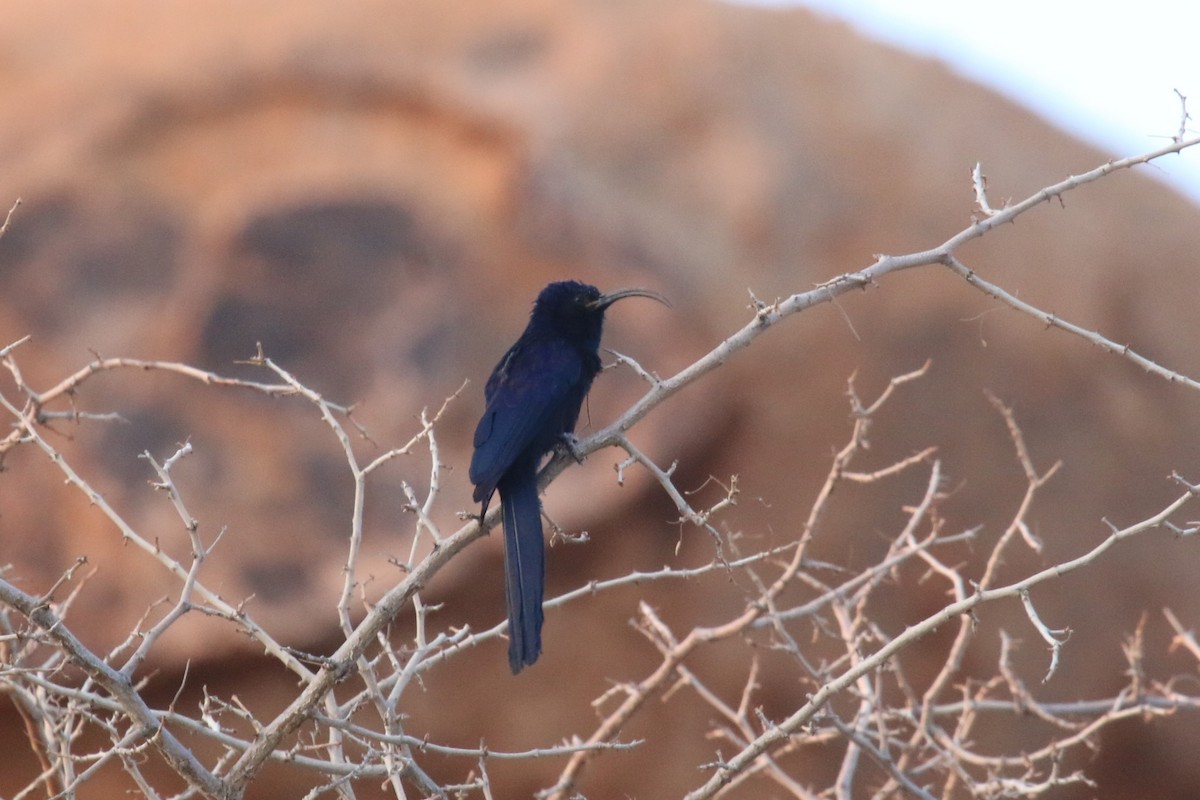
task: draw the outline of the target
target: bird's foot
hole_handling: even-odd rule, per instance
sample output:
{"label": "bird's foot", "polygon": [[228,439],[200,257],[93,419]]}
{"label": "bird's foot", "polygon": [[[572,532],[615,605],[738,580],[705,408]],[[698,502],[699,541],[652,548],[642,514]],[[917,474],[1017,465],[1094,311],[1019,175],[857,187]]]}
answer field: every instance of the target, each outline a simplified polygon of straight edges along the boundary
{"label": "bird's foot", "polygon": [[573,433],[563,433],[560,438],[558,447],[565,453],[575,460],[578,464],[582,464],[584,460],[584,455],[581,450],[579,440]]}
{"label": "bird's foot", "polygon": [[457,514],[458,518],[464,521],[476,521],[481,527],[488,531],[489,527],[486,523],[486,507],[479,513],[473,513],[469,511],[459,511]]}

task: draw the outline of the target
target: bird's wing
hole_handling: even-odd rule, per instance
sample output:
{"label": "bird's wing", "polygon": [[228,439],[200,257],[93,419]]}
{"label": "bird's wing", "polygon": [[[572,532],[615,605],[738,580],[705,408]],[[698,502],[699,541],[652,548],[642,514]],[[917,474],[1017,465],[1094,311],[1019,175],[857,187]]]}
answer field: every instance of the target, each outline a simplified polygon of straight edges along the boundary
{"label": "bird's wing", "polygon": [[475,450],[470,467],[470,478],[476,486],[475,499],[480,502],[490,495],[506,470],[533,444],[542,450],[535,457],[547,452],[562,432],[559,428],[574,387],[578,385],[582,375],[581,359],[572,347],[552,341],[526,341],[515,344],[497,366],[486,387],[487,406],[475,432],[474,441]]}

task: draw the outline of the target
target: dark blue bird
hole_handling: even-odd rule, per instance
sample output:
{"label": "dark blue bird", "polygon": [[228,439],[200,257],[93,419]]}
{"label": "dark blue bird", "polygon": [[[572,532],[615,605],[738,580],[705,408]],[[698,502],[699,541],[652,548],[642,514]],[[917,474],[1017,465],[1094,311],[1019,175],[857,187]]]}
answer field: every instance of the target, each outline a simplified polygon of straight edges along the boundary
{"label": "dark blue bird", "polygon": [[538,294],[526,329],[496,366],[485,387],[486,408],[475,432],[470,478],[475,487],[474,500],[482,503],[481,520],[496,489],[500,493],[505,541],[506,592],[509,630],[509,663],[514,674],[536,661],[541,651],[542,606],[544,582],[544,541],[536,477],[541,460],[561,442],[569,443],[584,399],[601,367],[599,351],[605,309],[618,300],[630,296],[645,296],[669,305],[663,296],[645,289],[625,289],[602,295],[596,287],[574,281],[550,283]]}

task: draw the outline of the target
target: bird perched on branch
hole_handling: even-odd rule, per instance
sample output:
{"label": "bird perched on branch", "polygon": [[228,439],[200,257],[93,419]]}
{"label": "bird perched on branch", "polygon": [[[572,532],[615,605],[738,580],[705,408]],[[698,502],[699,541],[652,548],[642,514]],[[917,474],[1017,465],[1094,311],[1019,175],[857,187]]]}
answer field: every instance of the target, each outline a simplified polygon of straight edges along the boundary
{"label": "bird perched on branch", "polygon": [[573,433],[584,398],[601,367],[599,348],[605,311],[618,300],[634,296],[648,297],[669,306],[667,299],[653,291],[633,288],[602,294],[596,287],[575,281],[549,283],[537,297],[526,329],[496,365],[485,387],[486,408],[474,434],[474,451],[469,474],[474,487],[474,500],[482,503],[481,522],[495,490],[500,492],[505,543],[506,592],[509,630],[509,662],[514,675],[535,662],[541,651],[542,606],[544,583],[544,542],[536,475],[543,457],[561,443],[574,450]]}

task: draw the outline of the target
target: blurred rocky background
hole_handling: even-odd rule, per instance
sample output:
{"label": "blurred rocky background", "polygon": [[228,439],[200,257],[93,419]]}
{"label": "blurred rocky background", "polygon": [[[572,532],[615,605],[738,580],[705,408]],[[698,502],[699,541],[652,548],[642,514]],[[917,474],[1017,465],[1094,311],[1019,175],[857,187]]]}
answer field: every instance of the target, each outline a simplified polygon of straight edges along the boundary
{"label": "blurred rocky background", "polygon": [[[350,404],[382,452],[419,429],[417,415],[471,381],[438,428],[446,479],[435,517],[449,531],[471,505],[466,469],[485,376],[524,323],[533,296],[546,281],[575,276],[606,289],[640,284],[671,296],[675,310],[625,303],[610,313],[606,343],[663,376],[685,366],[749,319],[749,294],[770,301],[871,263],[873,255],[929,248],[971,222],[970,168],[982,161],[996,204],[1103,163],[1108,158],[935,63],[889,50],[808,14],[687,1],[211,2],[195,6],[127,0],[11,4],[0,27],[0,207],[24,199],[0,245],[0,345],[33,335],[16,353],[30,384],[44,389],[99,355],[177,360],[226,374],[268,379],[245,360],[261,340],[267,354],[332,400]],[[987,388],[1014,407],[1038,466],[1065,462],[1032,514],[1047,550],[1007,564],[1010,578],[1082,552],[1118,525],[1152,514],[1178,494],[1171,470],[1200,481],[1200,397],[998,306],[947,272],[925,267],[795,317],[641,423],[633,437],[689,489],[737,474],[743,498],[719,523],[755,542],[793,539],[849,423],[845,384],[852,372],[865,396],[932,358],[929,377],[905,389],[871,432],[877,465],[936,444],[954,489],[948,524],[997,536],[1018,504],[1025,482]],[[165,458],[185,439],[196,449],[175,475],[205,534],[228,529],[206,572],[208,584],[302,651],[332,648],[353,488],[340,449],[311,406],[132,370],[95,377],[74,400],[81,410],[120,412],[129,423],[55,423],[52,441],[144,534],[185,552],[185,534],[139,453]],[[969,264],[1013,293],[1192,376],[1200,375],[1196,207],[1141,173],[1116,175],[1039,210],[963,251]],[[432,672],[409,708],[408,731],[447,744],[514,750],[541,746],[595,727],[593,700],[613,681],[639,680],[659,657],[629,623],[644,596],[677,628],[726,620],[746,603],[744,588],[721,578],[627,589],[548,614],[542,661],[513,679],[499,644],[479,648]],[[0,561],[27,592],[44,592],[79,555],[95,570],[68,622],[100,652],[122,641],[149,605],[179,590],[162,568],[131,548],[38,451],[13,450],[0,472]],[[1121,646],[1147,610],[1147,669],[1160,676],[1193,669],[1182,654],[1168,655],[1164,605],[1200,626],[1196,544],[1162,532],[1037,597],[1047,624],[1074,630],[1058,673],[1039,696],[1061,699],[1112,695],[1127,681]],[[674,507],[642,474],[616,486],[610,453],[598,453],[550,487],[545,506],[555,521],[591,541],[549,552],[549,593],[635,570],[703,563],[713,556],[708,535],[673,525]],[[228,626],[194,618],[159,646],[149,696],[166,706],[188,670],[182,704],[195,703],[202,686],[273,714],[291,698],[294,682]],[[671,745],[602,756],[579,787],[587,797],[674,797],[700,782],[712,709],[682,695],[653,703],[626,737],[669,726]],[[1192,797],[1200,779],[1200,719],[1186,715],[1114,728],[1086,768],[1105,798]],[[915,475],[836,506],[811,554],[853,566],[878,556],[924,479]],[[500,536],[487,537],[439,577],[427,594],[438,627],[495,625],[504,615]],[[397,580],[412,528],[398,482],[427,483],[428,463],[418,454],[390,465],[371,481],[363,568],[381,590]],[[0,702],[0,792],[9,795],[37,775],[18,716]],[[561,763],[495,762],[496,797],[525,797],[554,781]],[[604,425],[644,388],[629,369],[599,379],[583,421]],[[983,612],[1025,642],[1015,662],[1032,685],[1045,673],[1046,651],[1015,604]],[[791,712],[809,689],[768,659],[759,700],[768,719]],[[740,688],[746,655],[723,645],[692,665],[717,686]],[[311,775],[276,765],[250,796],[301,797]],[[897,631],[944,601],[900,592],[879,621]],[[837,761],[792,755],[807,781],[827,781]],[[127,785],[116,767],[79,796],[113,797]],[[993,671],[997,642],[983,642],[966,670]],[[933,665],[947,642],[929,641]],[[761,783],[735,796],[763,797]]]}

